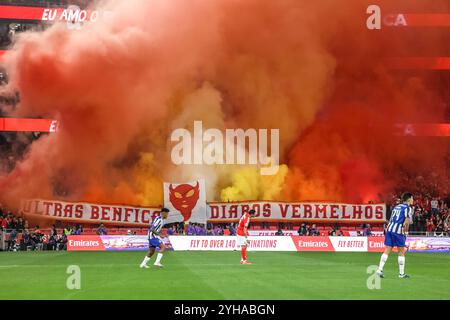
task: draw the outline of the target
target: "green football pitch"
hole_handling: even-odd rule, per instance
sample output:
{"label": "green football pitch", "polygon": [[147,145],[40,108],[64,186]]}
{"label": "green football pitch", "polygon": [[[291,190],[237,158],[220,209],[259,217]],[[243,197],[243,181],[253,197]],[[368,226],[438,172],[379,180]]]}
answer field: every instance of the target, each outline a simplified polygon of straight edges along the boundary
{"label": "green football pitch", "polygon": [[[367,268],[378,263],[380,255],[376,253],[262,252],[249,252],[249,258],[254,265],[239,265],[240,252],[200,252],[167,252],[162,261],[164,268],[139,269],[138,265],[143,258],[144,252],[0,252],[0,299],[216,299],[450,299],[450,254],[422,253],[408,253],[406,261],[406,272],[411,275],[411,279],[398,279],[397,257],[392,255],[385,266],[385,278],[380,280],[380,289],[369,289]],[[67,279],[72,276],[66,272],[70,265],[79,266],[81,289],[67,289]],[[369,281],[373,286],[377,283],[372,277]]]}

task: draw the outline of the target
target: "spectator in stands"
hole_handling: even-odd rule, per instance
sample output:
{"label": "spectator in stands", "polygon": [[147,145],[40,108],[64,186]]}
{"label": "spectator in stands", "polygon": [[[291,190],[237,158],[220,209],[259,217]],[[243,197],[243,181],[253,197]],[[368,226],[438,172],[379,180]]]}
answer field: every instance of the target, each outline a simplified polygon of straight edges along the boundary
{"label": "spectator in stands", "polygon": [[12,251],[15,247],[18,234],[16,230],[15,229],[11,229],[13,230],[9,233],[9,238],[7,242],[7,251]]}
{"label": "spectator in stands", "polygon": [[57,242],[57,249],[60,250],[66,250],[67,248],[67,236],[63,231],[62,233],[58,239]]}
{"label": "spectator in stands", "polygon": [[184,220],[182,223],[181,221],[178,225],[178,227],[177,234],[182,235],[184,235],[184,230],[185,232],[184,225]]}
{"label": "spectator in stands", "polygon": [[0,220],[0,228],[4,230],[6,230],[7,226],[7,220],[6,216],[4,217],[2,216]]}
{"label": "spectator in stands", "polygon": [[29,231],[28,229],[25,229],[22,234],[23,238],[22,239],[22,250],[27,250],[28,247],[32,247],[32,243]]}
{"label": "spectator in stands", "polygon": [[199,236],[204,234],[203,231],[203,227],[198,224],[195,227],[195,235]]}
{"label": "spectator in stands", "polygon": [[233,224],[230,224],[229,227],[230,234],[231,236],[235,236],[236,234],[236,229],[235,229]]}
{"label": "spectator in stands", "polygon": [[371,229],[370,224],[364,224],[364,225],[362,233],[363,236],[371,236],[372,234],[372,233]]}
{"label": "spectator in stands", "polygon": [[310,232],[311,228],[307,223],[305,226],[306,230],[306,234],[304,235],[309,236],[310,234]]}
{"label": "spectator in stands", "polygon": [[14,216],[13,221],[13,228],[17,230],[18,231],[20,230],[20,226],[19,219],[18,217]]}
{"label": "spectator in stands", "polygon": [[43,250],[43,233],[40,231],[39,226],[36,226],[34,230],[31,234],[30,236],[32,241],[33,247],[33,249]]}
{"label": "spectator in stands", "polygon": [[281,228],[278,228],[278,231],[274,234],[277,236],[283,236],[284,235]]}
{"label": "spectator in stands", "polygon": [[437,198],[433,198],[430,203],[431,208],[431,212],[434,217],[435,218],[436,218],[439,212],[439,200],[438,202]]}
{"label": "spectator in stands", "polygon": [[191,223],[189,223],[186,230],[186,235],[190,235],[189,236],[195,235],[195,229]]}
{"label": "spectator in stands", "polygon": [[420,218],[420,209],[417,208],[412,210],[414,210],[414,213],[412,219],[412,225],[410,225],[409,229],[410,233],[412,231],[419,231],[420,222],[419,224]]}
{"label": "spectator in stands", "polygon": [[25,228],[25,220],[21,217],[19,217],[19,230],[23,231]]}
{"label": "spectator in stands", "polygon": [[334,227],[328,232],[328,236],[336,236],[337,232],[336,234],[336,230]]}
{"label": "spectator in stands", "polygon": [[50,236],[55,236],[56,238],[57,234],[57,230],[55,225],[53,224],[50,232]]}
{"label": "spectator in stands", "polygon": [[13,217],[10,211],[7,215],[7,228],[5,229],[15,229],[14,226]]}
{"label": "spectator in stands", "polygon": [[3,219],[2,223],[2,227],[5,231],[8,227],[9,225],[9,220],[7,216],[6,215]]}
{"label": "spectator in stands", "polygon": [[450,224],[450,214],[447,214],[446,221],[445,220],[445,225],[448,227]]}
{"label": "spectator in stands", "polygon": [[83,230],[81,225],[79,224],[77,224],[75,228],[75,231],[72,232],[72,234],[77,235],[81,235]]}
{"label": "spectator in stands", "polygon": [[40,236],[44,235],[43,234],[41,230],[40,229],[39,225],[36,225],[33,231],[34,233]]}
{"label": "spectator in stands", "polygon": [[107,229],[103,226],[105,225],[101,224],[100,225],[97,230],[97,234],[100,235],[107,235]]}
{"label": "spectator in stands", "polygon": [[437,236],[443,236],[444,230],[444,221],[440,218],[442,217],[438,217],[437,220],[435,231],[434,235]]}
{"label": "spectator in stands", "polygon": [[427,220],[426,227],[426,233],[427,231],[426,235],[428,236],[432,236],[434,228],[434,225],[432,217],[431,217]]}
{"label": "spectator in stands", "polygon": [[73,231],[70,225],[68,224],[67,224],[63,231],[64,232],[66,236],[70,235],[74,232]]}
{"label": "spectator in stands", "polygon": [[313,224],[309,230],[308,233],[308,235],[313,236],[320,236],[320,233],[316,226],[316,224]]}
{"label": "spectator in stands", "polygon": [[305,223],[302,223],[299,229],[298,228],[298,232],[299,236],[306,236],[308,232],[307,228],[306,227]]}
{"label": "spectator in stands", "polygon": [[52,250],[52,251],[57,249],[57,243],[56,234],[51,234],[48,239],[47,245],[46,249],[48,250]]}
{"label": "spectator in stands", "polygon": [[214,230],[214,235],[219,236],[223,235],[223,230],[221,226],[219,225],[217,225]]}
{"label": "spectator in stands", "polygon": [[334,230],[337,230],[335,231],[340,230],[340,226],[339,223],[335,222],[333,225]]}

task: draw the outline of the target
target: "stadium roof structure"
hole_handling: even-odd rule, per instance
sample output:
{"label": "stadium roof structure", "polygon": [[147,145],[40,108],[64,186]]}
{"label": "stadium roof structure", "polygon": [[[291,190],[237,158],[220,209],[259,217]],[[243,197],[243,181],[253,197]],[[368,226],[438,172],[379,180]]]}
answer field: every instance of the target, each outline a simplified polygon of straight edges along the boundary
{"label": "stadium roof structure", "polygon": [[0,118],[0,131],[19,132],[56,132],[58,127],[58,121],[49,119],[10,118]]}

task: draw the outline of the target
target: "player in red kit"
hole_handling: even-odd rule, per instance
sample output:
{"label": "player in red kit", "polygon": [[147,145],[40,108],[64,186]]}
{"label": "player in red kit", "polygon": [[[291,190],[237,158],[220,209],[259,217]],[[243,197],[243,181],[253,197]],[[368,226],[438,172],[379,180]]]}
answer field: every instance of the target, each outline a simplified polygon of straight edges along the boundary
{"label": "player in red kit", "polygon": [[247,245],[248,227],[250,222],[250,218],[253,218],[255,215],[255,210],[250,210],[249,212],[244,214],[241,218],[237,229],[237,245],[241,247],[241,253],[242,257],[240,263],[243,264],[251,264],[251,263],[247,261],[246,250],[247,252]]}

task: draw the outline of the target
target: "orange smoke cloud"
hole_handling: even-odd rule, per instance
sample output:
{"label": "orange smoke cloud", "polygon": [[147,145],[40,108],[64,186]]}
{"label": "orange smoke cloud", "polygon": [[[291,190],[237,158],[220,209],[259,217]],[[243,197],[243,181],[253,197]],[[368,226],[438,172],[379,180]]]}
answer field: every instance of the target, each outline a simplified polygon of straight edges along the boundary
{"label": "orange smoke cloud", "polygon": [[[3,202],[32,197],[60,197],[77,200],[153,205],[162,204],[162,180],[176,181],[207,177],[208,200],[247,196],[248,200],[265,198],[289,200],[333,200],[364,201],[392,190],[399,182],[403,172],[424,174],[432,166],[445,180],[447,141],[413,141],[393,137],[390,128],[396,122],[440,121],[444,115],[438,89],[414,76],[399,77],[383,65],[382,60],[387,51],[395,56],[395,47],[389,35],[366,30],[365,23],[367,2],[347,1],[343,10],[341,1],[307,1],[289,0],[145,1],[134,0],[106,3],[105,7],[113,13],[110,18],[75,31],[66,29],[64,24],[54,26],[45,32],[24,34],[6,58],[12,86],[21,92],[21,102],[16,115],[26,117],[40,116],[58,119],[61,124],[59,132],[39,139],[9,175],[0,178]],[[202,120],[208,127],[227,128],[280,128],[281,161],[287,165],[276,179],[261,179],[255,170],[230,167],[198,167],[174,168],[170,160],[170,132],[174,127],[191,127],[193,120]],[[252,179],[252,191],[246,189],[245,179]],[[270,183],[270,192],[264,192],[266,183]],[[420,39],[413,45],[420,46]]]}
{"label": "orange smoke cloud", "polygon": [[[442,122],[445,118],[445,108],[443,90],[445,86],[413,72],[404,72],[387,69],[384,58],[398,55],[413,54],[420,48],[431,45],[426,38],[414,37],[414,43],[409,36],[394,36],[402,31],[389,29],[379,32],[368,31],[362,23],[356,21],[354,13],[350,12],[340,31],[351,31],[352,36],[344,40],[340,36],[328,42],[329,50],[334,53],[337,64],[333,78],[333,90],[326,100],[319,116],[310,127],[300,135],[293,148],[289,150],[288,164],[291,169],[282,193],[283,199],[356,201],[383,200],[391,192],[401,192],[407,190],[445,194],[449,192],[448,159],[450,148],[447,138],[404,137],[393,135],[395,123],[407,123]],[[407,3],[408,11],[426,11],[426,2]],[[425,50],[436,55],[445,51],[445,45],[437,42]],[[416,177],[428,179],[428,184],[416,185]],[[440,10],[449,11],[450,6],[441,2]],[[391,8],[393,12],[402,12],[402,7]],[[381,2],[380,6],[385,9],[390,2]],[[413,34],[420,31],[412,28],[407,31]],[[427,31],[437,34],[443,31]],[[358,10],[362,12],[364,4]]]}

